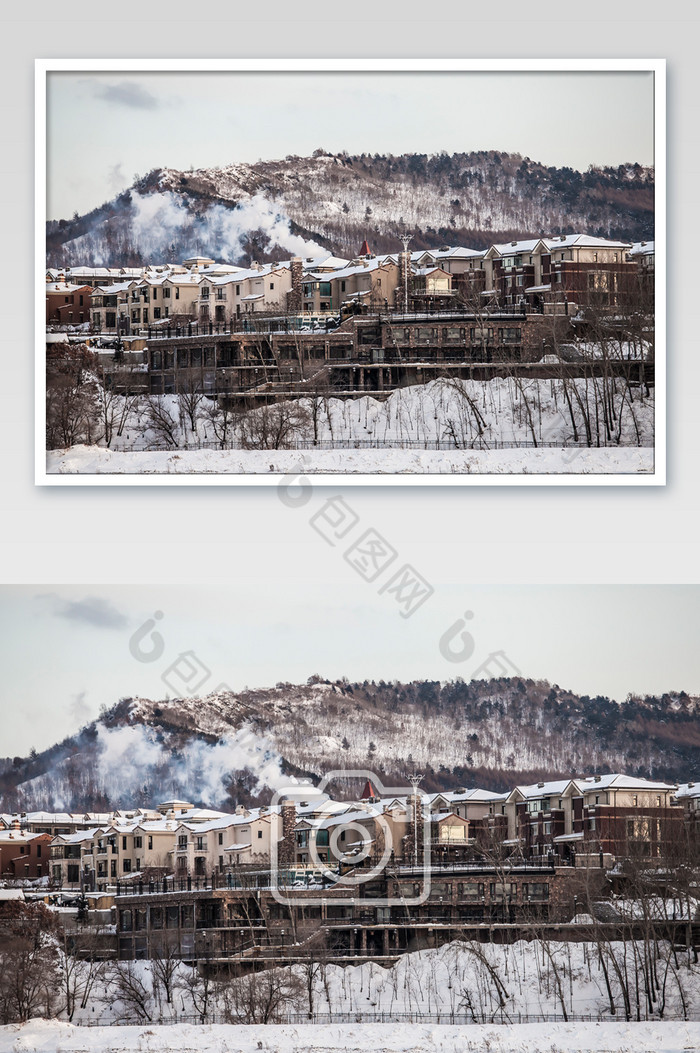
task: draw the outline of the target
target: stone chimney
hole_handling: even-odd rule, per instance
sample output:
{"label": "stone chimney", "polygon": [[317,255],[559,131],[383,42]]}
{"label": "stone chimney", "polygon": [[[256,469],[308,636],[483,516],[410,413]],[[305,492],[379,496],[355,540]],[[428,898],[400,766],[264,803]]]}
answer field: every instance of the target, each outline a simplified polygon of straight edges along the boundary
{"label": "stone chimney", "polygon": [[303,262],[300,257],[293,257],[290,262],[291,276],[291,290],[288,296],[288,310],[299,313],[302,309],[302,288]]}
{"label": "stone chimney", "polygon": [[408,310],[408,305],[407,290],[410,298],[411,274],[411,253],[407,250],[399,254],[399,282],[397,292],[397,297],[398,305],[404,310]]}
{"label": "stone chimney", "polygon": [[410,865],[417,861],[421,865],[423,861],[424,828],[423,802],[420,794],[416,792],[407,797],[407,810],[408,828],[406,840],[406,856],[405,863]]}
{"label": "stone chimney", "polygon": [[296,807],[294,801],[286,799],[282,803],[281,807],[282,829],[282,837],[279,843],[278,854],[278,867],[290,866],[295,861],[296,851]]}

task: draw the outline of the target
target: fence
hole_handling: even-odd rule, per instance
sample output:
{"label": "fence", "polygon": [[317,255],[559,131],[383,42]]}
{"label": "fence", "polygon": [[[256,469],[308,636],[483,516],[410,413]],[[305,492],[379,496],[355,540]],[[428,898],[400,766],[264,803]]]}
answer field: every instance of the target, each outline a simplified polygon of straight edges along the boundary
{"label": "fence", "polygon": [[[490,440],[480,444],[475,441],[459,443],[454,440],[416,440],[348,439],[326,440],[296,439],[278,449],[285,450],[343,450],[398,449],[441,451],[478,451],[528,448],[581,449],[597,448],[585,442],[569,442],[563,443],[526,440]],[[208,449],[217,450],[250,450],[258,447],[242,447],[239,441],[232,440],[224,442],[212,440],[199,440],[194,442],[190,441],[180,446],[170,446],[160,443],[141,444],[135,443],[123,448],[111,448],[118,452],[163,452],[178,453],[183,451]],[[601,442],[600,448],[620,444]],[[264,447],[263,451],[272,452],[270,448]]]}
{"label": "fence", "polygon": [[[591,1023],[612,1022],[626,1022],[624,1011],[612,1016],[609,1011],[584,1014],[568,1013],[566,1019],[563,1014],[548,1013],[508,1012],[504,1010],[480,1020],[470,1013],[448,1010],[434,1013],[353,1011],[318,1013],[282,1013],[270,1023],[294,1025],[306,1024],[315,1025],[340,1024],[415,1024],[460,1026],[477,1025],[503,1025],[539,1023],[587,1022]],[[184,1024],[245,1024],[249,1021],[236,1020],[219,1013],[209,1013],[205,1015],[181,1013],[166,1018],[144,1019],[122,1019],[111,1021],[109,1026],[175,1025]],[[682,1017],[665,1016],[659,1017],[640,1012],[639,1020],[645,1022],[662,1020],[667,1023],[675,1020],[700,1021],[700,1012],[689,1011]],[[100,1019],[73,1020],[77,1026],[108,1026]],[[637,1016],[633,1014],[630,1019],[637,1021]]]}

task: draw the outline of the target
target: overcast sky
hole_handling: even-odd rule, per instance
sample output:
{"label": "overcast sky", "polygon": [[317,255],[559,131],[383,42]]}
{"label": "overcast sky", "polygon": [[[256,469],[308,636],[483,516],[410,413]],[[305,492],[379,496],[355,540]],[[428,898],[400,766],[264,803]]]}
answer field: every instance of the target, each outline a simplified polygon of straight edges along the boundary
{"label": "overcast sky", "polygon": [[[406,620],[389,593],[381,595],[347,568],[347,581],[322,586],[306,580],[206,587],[184,586],[7,586],[0,588],[0,619],[3,647],[3,716],[0,755],[11,756],[52,745],[124,696],[182,697],[197,680],[203,694],[225,684],[232,688],[272,686],[279,681],[303,682],[314,673],[330,679],[470,679],[495,651],[509,673],[544,679],[582,694],[603,694],[621,701],[631,692],[653,694],[675,689],[700,694],[697,642],[700,625],[700,586],[436,586],[434,595]],[[463,648],[472,652],[461,661],[450,661],[444,654],[461,655]]]}
{"label": "overcast sky", "polygon": [[83,214],[132,184],[134,177],[157,167],[194,168],[311,154],[315,148],[353,153],[456,152],[491,149],[518,153],[549,165],[587,169],[590,164],[653,163],[653,75],[648,72],[285,72],[59,72],[48,73],[47,214],[50,219],[68,218],[76,211]]}

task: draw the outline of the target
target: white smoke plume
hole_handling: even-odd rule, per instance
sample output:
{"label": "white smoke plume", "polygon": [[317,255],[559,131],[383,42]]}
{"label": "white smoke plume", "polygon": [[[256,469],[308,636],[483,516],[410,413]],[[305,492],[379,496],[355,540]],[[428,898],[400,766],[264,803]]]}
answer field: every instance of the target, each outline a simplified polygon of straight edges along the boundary
{"label": "white smoke plume", "polygon": [[[203,254],[219,259],[234,262],[240,257],[244,240],[251,231],[262,230],[273,245],[277,244],[292,255],[309,256],[323,254],[323,248],[313,241],[291,233],[289,217],[261,194],[256,194],[233,209],[220,204],[211,204],[202,209],[195,209],[187,198],[169,191],[144,194],[131,192],[131,208],[123,217],[129,220],[128,241],[148,263],[175,262],[168,259],[170,246],[188,246],[188,255]],[[88,255],[99,264],[105,262],[108,245],[100,238],[99,228],[65,244],[66,255],[77,260]]]}
{"label": "white smoke plume", "polygon": [[269,740],[245,726],[220,738],[214,745],[192,737],[177,751],[160,740],[157,730],[140,724],[110,729],[98,724],[96,741],[88,754],[77,754],[71,762],[60,764],[51,772],[27,781],[18,788],[18,801],[25,810],[48,807],[53,810],[72,810],[74,798],[82,794],[92,798],[96,793],[106,794],[113,806],[125,807],[137,803],[146,790],[149,805],[174,796],[183,797],[214,808],[224,804],[227,798],[225,782],[231,772],[249,769],[256,778],[254,792],[260,792],[265,785],[274,790],[283,788],[296,780],[283,775],[281,757]]}
{"label": "white smoke plume", "polygon": [[160,793],[168,795],[175,790],[212,806],[219,804],[227,797],[223,780],[232,771],[250,768],[257,778],[256,792],[266,785],[274,789],[288,784],[289,779],[282,774],[281,759],[269,740],[244,727],[212,744],[194,738],[175,754],[158,740],[155,731],[142,725],[110,729],[98,726],[98,778],[106,794],[113,800],[128,795],[128,783],[134,790],[147,784]]}

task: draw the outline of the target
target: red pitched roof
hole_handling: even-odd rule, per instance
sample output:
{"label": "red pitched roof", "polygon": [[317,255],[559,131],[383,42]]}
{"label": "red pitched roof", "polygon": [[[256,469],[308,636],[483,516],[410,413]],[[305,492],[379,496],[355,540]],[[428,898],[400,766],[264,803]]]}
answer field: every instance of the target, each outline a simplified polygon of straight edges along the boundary
{"label": "red pitched roof", "polygon": [[379,795],[373,786],[370,780],[367,780],[361,795],[360,800],[364,800],[377,799]]}
{"label": "red pitched roof", "polygon": [[364,256],[371,255],[371,250],[369,246],[368,241],[365,239],[362,244],[359,254],[360,256]]}

